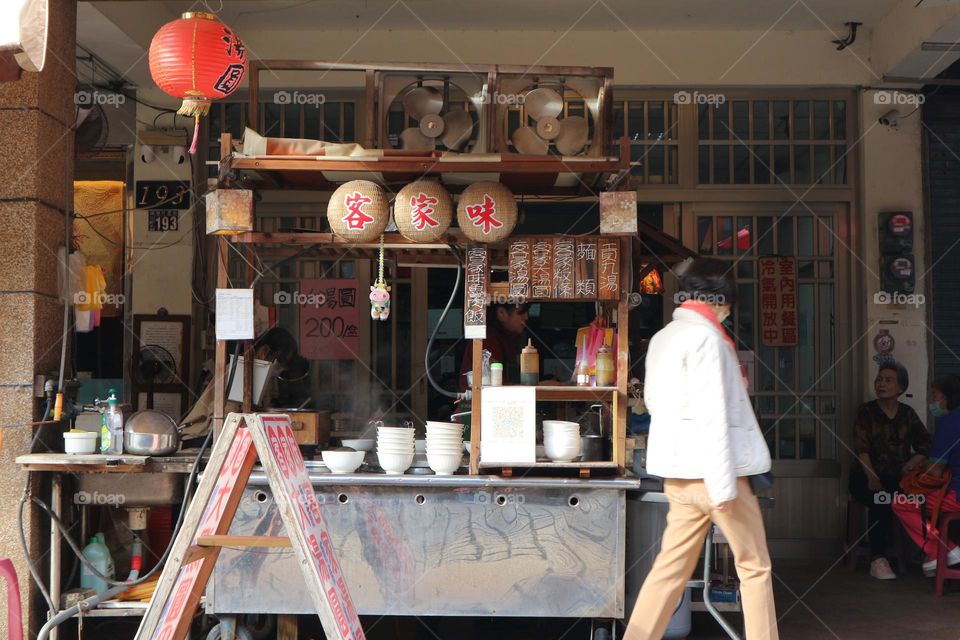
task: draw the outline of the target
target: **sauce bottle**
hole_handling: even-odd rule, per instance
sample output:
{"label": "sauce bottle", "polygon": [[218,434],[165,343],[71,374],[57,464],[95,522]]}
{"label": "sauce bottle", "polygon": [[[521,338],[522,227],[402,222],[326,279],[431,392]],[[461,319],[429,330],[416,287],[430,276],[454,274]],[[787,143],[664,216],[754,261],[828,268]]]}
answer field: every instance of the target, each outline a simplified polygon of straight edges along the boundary
{"label": "sauce bottle", "polygon": [[528,339],[528,345],[522,349],[520,357],[520,384],[525,385],[536,386],[539,382],[539,354],[536,348],[532,344],[532,339]]}
{"label": "sauce bottle", "polygon": [[605,345],[599,348],[596,357],[596,363],[595,367],[596,377],[596,386],[613,386],[615,383],[615,364],[614,355],[611,349]]}

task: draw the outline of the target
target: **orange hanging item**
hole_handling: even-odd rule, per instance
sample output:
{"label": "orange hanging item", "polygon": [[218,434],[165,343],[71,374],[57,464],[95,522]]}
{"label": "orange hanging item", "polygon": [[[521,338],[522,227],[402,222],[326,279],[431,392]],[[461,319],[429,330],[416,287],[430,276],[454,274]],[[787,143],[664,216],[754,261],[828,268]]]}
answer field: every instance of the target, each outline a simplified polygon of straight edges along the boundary
{"label": "orange hanging item", "polygon": [[239,87],[246,73],[247,59],[245,46],[235,33],[209,12],[189,12],[161,27],[152,40],[149,51],[149,66],[152,78],[159,88],[170,95],[184,100],[177,113],[195,118],[194,136],[190,149],[191,155],[196,151],[200,117],[209,113],[212,100],[228,97]]}

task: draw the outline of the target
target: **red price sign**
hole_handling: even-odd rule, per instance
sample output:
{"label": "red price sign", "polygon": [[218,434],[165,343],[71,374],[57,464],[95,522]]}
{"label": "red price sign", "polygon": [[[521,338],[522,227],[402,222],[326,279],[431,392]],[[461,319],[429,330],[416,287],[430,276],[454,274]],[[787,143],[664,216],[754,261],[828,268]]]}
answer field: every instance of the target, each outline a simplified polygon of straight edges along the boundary
{"label": "red price sign", "polygon": [[300,291],[289,298],[300,306],[300,352],[303,357],[314,360],[351,360],[356,358],[360,348],[359,326],[361,305],[366,309],[368,297],[359,291],[359,282],[355,279],[318,279],[299,281]]}

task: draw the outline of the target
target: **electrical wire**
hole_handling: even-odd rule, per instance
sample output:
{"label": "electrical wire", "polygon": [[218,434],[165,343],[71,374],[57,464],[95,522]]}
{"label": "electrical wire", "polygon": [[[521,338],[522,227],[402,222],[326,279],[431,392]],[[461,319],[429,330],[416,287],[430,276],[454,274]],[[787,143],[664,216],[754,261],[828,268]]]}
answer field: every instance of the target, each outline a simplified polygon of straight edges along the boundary
{"label": "electrical wire", "polygon": [[459,255],[452,245],[448,245],[448,249],[454,257],[458,264],[456,278],[450,297],[440,316],[438,321],[431,334],[426,346],[424,361],[425,371],[427,379],[431,386],[439,393],[445,396],[459,399],[461,394],[443,389],[433,378],[429,361],[433,343],[445,319],[457,296],[461,281],[463,269],[463,264]]}

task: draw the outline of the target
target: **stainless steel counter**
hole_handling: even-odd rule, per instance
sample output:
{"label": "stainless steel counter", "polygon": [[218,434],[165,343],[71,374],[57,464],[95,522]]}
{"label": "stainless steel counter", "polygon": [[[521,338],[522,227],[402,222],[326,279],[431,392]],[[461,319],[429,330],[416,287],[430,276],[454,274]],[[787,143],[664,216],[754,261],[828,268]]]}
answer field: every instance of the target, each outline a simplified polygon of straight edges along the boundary
{"label": "stainless steel counter", "polygon": [[[498,616],[622,618],[624,607],[626,492],[639,488],[639,481],[626,479],[592,479],[502,478],[494,476],[388,476],[381,474],[335,475],[311,471],[311,478],[358,612],[367,615]],[[218,615],[254,613],[309,614],[312,609],[299,568],[289,549],[224,549],[207,589],[206,611]],[[283,535],[282,525],[263,473],[253,473],[229,533],[237,535]]]}

